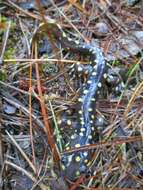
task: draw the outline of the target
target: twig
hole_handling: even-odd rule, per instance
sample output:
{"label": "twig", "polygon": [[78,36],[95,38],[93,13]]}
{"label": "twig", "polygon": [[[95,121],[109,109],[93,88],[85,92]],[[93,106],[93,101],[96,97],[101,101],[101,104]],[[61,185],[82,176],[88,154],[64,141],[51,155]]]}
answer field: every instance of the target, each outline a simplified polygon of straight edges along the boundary
{"label": "twig", "polygon": [[7,23],[7,28],[4,34],[3,42],[2,49],[0,57],[0,66],[2,64],[5,51],[8,38],[11,24],[11,23],[10,19]]}

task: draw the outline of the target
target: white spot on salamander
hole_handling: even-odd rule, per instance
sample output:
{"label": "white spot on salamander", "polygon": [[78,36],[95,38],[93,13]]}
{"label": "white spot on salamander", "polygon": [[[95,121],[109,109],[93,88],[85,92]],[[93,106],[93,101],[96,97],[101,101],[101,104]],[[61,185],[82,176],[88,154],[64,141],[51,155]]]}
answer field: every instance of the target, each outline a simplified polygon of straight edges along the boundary
{"label": "white spot on salamander", "polygon": [[71,125],[72,124],[71,120],[67,120],[67,125]]}
{"label": "white spot on salamander", "polygon": [[101,82],[100,82],[96,85],[100,88],[102,87],[102,86]]}
{"label": "white spot on salamander", "polygon": [[79,110],[78,113],[81,114],[83,113],[82,110]]}
{"label": "white spot on salamander", "polygon": [[78,102],[83,102],[83,99],[82,98],[78,98]]}
{"label": "white spot on salamander", "polygon": [[83,127],[79,130],[82,132],[86,131],[87,130]]}
{"label": "white spot on salamander", "polygon": [[94,76],[98,74],[96,72],[92,72],[93,77]]}
{"label": "white spot on salamander", "polygon": [[83,132],[80,132],[79,134],[82,138],[84,136]]}
{"label": "white spot on salamander", "polygon": [[80,72],[84,69],[80,66],[79,65],[77,69],[78,71],[79,72]]}
{"label": "white spot on salamander", "polygon": [[89,108],[88,111],[91,112],[94,110],[91,108]]}
{"label": "white spot on salamander", "polygon": [[86,157],[88,154],[88,152],[84,152],[83,155]]}
{"label": "white spot on salamander", "polygon": [[78,148],[80,147],[80,144],[75,144],[75,147]]}
{"label": "white spot on salamander", "polygon": [[84,90],[83,93],[83,94],[87,94],[88,92],[88,90]]}
{"label": "white spot on salamander", "polygon": [[80,156],[76,156],[75,159],[76,162],[80,162],[81,159]]}
{"label": "white spot on salamander", "polygon": [[93,82],[90,80],[88,80],[87,83],[90,84]]}

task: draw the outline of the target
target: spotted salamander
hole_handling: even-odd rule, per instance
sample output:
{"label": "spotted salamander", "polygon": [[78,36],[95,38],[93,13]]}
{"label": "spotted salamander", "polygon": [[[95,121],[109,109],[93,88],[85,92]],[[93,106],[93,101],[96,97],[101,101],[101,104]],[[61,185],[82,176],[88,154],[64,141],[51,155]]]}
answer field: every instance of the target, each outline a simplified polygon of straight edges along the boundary
{"label": "spotted salamander", "polygon": [[[86,43],[81,43],[78,41],[74,41],[68,37],[59,25],[54,22],[50,22],[52,23],[48,23],[44,26],[49,35],[54,39],[60,42],[63,48],[76,53],[80,53],[85,56],[89,55],[90,59],[90,63],[92,67],[91,73],[88,75],[87,82],[83,88],[78,99],[78,105],[77,116],[78,120],[77,125],[74,132],[71,136],[70,140],[69,145],[66,149],[74,148],[78,148],[81,146],[90,144],[94,142],[95,135],[94,130],[95,132],[93,106],[95,106],[95,102],[97,101],[97,97],[100,92],[102,86],[102,82],[103,78],[106,78],[105,67],[105,62],[104,57],[102,51],[98,48]],[[75,177],[87,171],[90,161],[91,152],[87,151],[81,152],[74,152],[76,153],[62,155],[61,159],[63,172],[62,173],[66,176],[71,179],[75,179]]]}

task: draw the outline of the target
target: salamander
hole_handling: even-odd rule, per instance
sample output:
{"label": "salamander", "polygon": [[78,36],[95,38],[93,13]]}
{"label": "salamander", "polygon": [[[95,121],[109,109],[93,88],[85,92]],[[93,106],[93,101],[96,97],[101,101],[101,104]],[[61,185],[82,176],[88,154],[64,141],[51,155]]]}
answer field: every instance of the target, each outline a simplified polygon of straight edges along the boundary
{"label": "salamander", "polygon": [[[67,37],[66,33],[62,30],[61,26],[54,22],[44,24],[46,31],[50,35],[56,40],[60,42],[62,47],[67,50],[75,53],[79,53],[85,56],[89,55],[90,62],[92,69],[87,79],[87,81],[82,90],[78,99],[77,120],[77,125],[75,128],[74,132],[71,136],[69,144],[66,149],[74,148],[78,148],[84,145],[87,145],[95,142],[95,136],[94,132],[96,129],[94,125],[94,119],[95,121],[93,110],[93,105],[95,110],[95,104],[97,100],[98,95],[102,87],[102,82],[103,78],[106,78],[105,68],[106,68],[105,60],[101,49],[97,47],[92,46],[91,44],[85,43],[81,43],[78,41],[70,39],[72,38]],[[67,177],[71,179],[75,179],[79,175],[86,172],[90,163],[91,158],[90,157],[92,152],[86,151],[78,152],[80,151],[69,154],[62,155],[61,161],[62,163],[62,169],[63,169],[62,173]]]}

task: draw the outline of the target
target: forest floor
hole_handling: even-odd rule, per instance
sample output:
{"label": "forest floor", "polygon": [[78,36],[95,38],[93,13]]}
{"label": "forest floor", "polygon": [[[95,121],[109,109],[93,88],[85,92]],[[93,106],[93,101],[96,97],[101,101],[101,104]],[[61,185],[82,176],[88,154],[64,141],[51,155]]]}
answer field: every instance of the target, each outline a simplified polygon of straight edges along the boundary
{"label": "forest floor", "polygon": [[[0,123],[0,190],[99,190],[143,190],[143,51],[143,1],[131,0],[96,0],[22,0],[0,0],[0,7]],[[97,85],[101,87],[99,96],[95,96],[96,105],[93,105],[94,112],[92,116],[94,119],[95,136],[91,144],[85,144],[81,147],[76,147],[69,150],[71,133],[79,123],[77,111],[80,105],[77,100],[82,93],[82,88],[86,87],[92,69],[90,65],[90,56],[86,56],[86,53],[81,53],[80,49],[73,52],[69,52],[69,46],[60,35],[56,29],[58,24],[66,36],[70,37],[71,44],[79,43],[84,44],[90,44],[90,47],[100,47],[103,53],[106,64],[106,75],[107,80],[103,80]],[[71,158],[78,152],[84,151],[88,152],[92,152],[87,172],[76,174],[73,179],[68,178],[68,173],[74,168],[70,168],[66,175],[62,173],[63,166],[61,162],[61,157]],[[51,18],[54,23],[50,29]],[[75,165],[70,167],[76,167],[76,162]]]}

